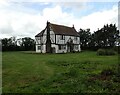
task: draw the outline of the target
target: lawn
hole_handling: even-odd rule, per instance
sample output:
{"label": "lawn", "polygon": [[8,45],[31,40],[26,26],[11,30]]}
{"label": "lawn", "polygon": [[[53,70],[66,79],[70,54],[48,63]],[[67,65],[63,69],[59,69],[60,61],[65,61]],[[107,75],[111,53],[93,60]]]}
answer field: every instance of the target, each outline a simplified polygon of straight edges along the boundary
{"label": "lawn", "polygon": [[[90,51],[83,51],[85,52],[78,53],[58,54],[36,54],[24,52],[3,52],[2,59],[3,57],[2,68],[2,87],[3,93],[109,93],[114,93],[112,92],[119,93],[120,91],[120,82],[117,78],[118,64],[118,55],[108,56],[100,56],[96,55],[96,52]],[[105,74],[108,73],[109,70],[110,74]]]}

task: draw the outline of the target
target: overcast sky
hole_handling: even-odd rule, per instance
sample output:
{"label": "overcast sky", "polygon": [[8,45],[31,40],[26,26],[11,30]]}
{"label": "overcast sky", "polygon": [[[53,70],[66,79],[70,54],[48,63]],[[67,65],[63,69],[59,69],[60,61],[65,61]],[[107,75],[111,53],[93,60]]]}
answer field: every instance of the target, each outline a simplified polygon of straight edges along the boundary
{"label": "overcast sky", "polygon": [[103,1],[105,0],[96,0],[98,2],[94,2],[96,1],[94,0],[84,0],[84,2],[81,0],[70,0],[65,2],[65,0],[60,0],[63,2],[58,2],[57,0],[53,1],[47,0],[31,0],[27,1],[23,0],[0,0],[0,38],[10,37],[14,36],[18,38],[21,37],[30,37],[34,38],[35,35],[45,28],[47,20],[52,23],[57,24],[68,26],[72,27],[74,23],[75,30],[76,28],[77,32],[80,28],[85,29],[90,28],[91,32],[95,31],[99,28],[102,28],[104,24],[108,24],[112,23],[117,25],[118,27],[118,0],[106,0],[106,2]]}

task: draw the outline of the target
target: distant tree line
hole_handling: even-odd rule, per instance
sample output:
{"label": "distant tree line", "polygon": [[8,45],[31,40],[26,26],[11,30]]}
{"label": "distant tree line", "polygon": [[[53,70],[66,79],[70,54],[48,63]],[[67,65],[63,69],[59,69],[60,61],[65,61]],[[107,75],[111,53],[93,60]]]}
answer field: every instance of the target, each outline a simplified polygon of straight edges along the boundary
{"label": "distant tree line", "polygon": [[[107,24],[102,27],[104,28],[99,29],[93,33],[90,32],[90,29],[79,29],[80,38],[81,44],[81,49],[84,50],[98,50],[100,48],[112,48],[120,46],[120,34],[118,29],[117,31],[117,28],[115,24],[111,24],[109,25]],[[10,37],[12,38],[7,38],[1,39],[2,45],[2,51],[26,51],[35,50],[35,40],[29,37],[26,37],[17,39],[14,37]]]}
{"label": "distant tree line", "polygon": [[117,49],[120,44],[120,37],[119,30],[117,30],[117,28],[115,24],[111,24],[109,25],[107,24],[102,27],[104,28],[99,29],[93,33],[90,32],[90,29],[85,29],[87,30],[81,29],[79,30],[81,45],[81,49],[84,50],[86,49],[91,50],[96,50],[100,48],[112,48],[117,47]]}
{"label": "distant tree line", "polygon": [[4,38],[1,40],[2,44],[2,51],[26,51],[35,50],[35,40],[29,37],[21,38],[17,39],[14,37],[10,37],[12,38]]}

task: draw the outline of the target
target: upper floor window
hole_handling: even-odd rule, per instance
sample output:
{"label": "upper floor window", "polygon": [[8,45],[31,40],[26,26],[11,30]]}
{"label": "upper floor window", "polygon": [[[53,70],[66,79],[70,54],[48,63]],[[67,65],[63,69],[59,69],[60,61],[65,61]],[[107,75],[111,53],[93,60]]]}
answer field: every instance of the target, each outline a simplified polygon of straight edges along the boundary
{"label": "upper floor window", "polygon": [[74,40],[77,41],[77,37],[74,37]]}
{"label": "upper floor window", "polygon": [[64,40],[65,38],[65,36],[64,35],[60,35],[60,40]]}

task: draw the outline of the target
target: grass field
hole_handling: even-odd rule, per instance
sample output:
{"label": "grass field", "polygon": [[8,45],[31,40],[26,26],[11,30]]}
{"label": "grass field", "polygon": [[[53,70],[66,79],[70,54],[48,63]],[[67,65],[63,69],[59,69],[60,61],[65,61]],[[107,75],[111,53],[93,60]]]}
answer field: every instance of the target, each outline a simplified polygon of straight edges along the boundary
{"label": "grass field", "polygon": [[[96,52],[88,51],[83,51],[85,52],[78,53],[58,54],[36,54],[20,52],[3,52],[2,73],[2,77],[3,93],[107,93],[107,92],[111,93],[116,92],[114,93],[119,93],[120,91],[120,81],[118,81],[116,73],[117,73],[118,63],[118,55],[110,56],[98,56],[97,57]],[[107,70],[105,71],[110,70],[113,72],[107,75],[106,74],[100,72]]]}

